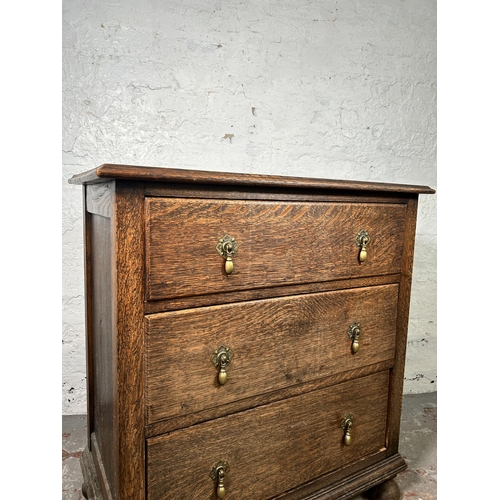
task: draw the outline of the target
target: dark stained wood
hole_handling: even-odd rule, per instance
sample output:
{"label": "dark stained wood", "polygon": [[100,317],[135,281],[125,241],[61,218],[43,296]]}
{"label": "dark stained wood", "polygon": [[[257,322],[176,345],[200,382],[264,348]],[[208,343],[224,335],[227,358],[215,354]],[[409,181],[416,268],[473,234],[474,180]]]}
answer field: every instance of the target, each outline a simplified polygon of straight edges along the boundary
{"label": "dark stained wood", "polygon": [[369,500],[399,500],[401,497],[401,492],[399,486],[395,480],[391,479],[380,484],[372,488],[365,493],[366,498]]}
{"label": "dark stained wood", "polygon": [[116,500],[145,499],[145,456],[143,386],[144,338],[144,281],[144,241],[143,194],[136,186],[113,184],[103,185],[91,195],[84,196],[86,202],[94,203],[94,214],[86,209],[86,213],[87,335],[87,356],[89,371],[89,447],[94,458],[96,472],[104,497]]}
{"label": "dark stained wood", "polygon": [[[334,279],[390,274],[400,271],[406,208],[399,204],[365,204],[233,201],[173,199],[167,198],[146,198],[146,287],[148,300],[222,292],[303,283],[330,281]],[[228,277],[224,270],[224,260],[216,251],[216,244],[226,233],[235,238],[239,245],[234,261],[234,272]],[[362,264],[358,261],[359,248],[356,244],[356,236],[361,229],[367,230],[371,238],[368,248],[368,260]]]}
{"label": "dark stained wood", "polygon": [[149,167],[111,164],[104,164],[95,169],[81,174],[74,175],[68,182],[75,184],[98,182],[104,179],[114,179],[131,180],[144,182],[149,181],[204,184],[221,184],[229,186],[240,185],[245,185],[265,187],[275,187],[342,190],[368,191],[408,193],[434,193],[435,191],[427,186],[421,186],[360,181],[320,179],[296,177],[288,177],[272,175],[247,174],[190,170],[158,167]]}
{"label": "dark stained wood", "polygon": [[167,299],[150,302],[145,302],[145,311],[147,314],[160,312],[177,310],[189,308],[223,304],[276,297],[322,292],[345,289],[388,284],[399,283],[400,273],[372,277],[348,279],[340,279],[332,281],[291,285],[284,285],[279,287],[249,290],[235,291],[230,294],[209,294],[201,296],[185,297]]}
{"label": "dark stained wood", "polygon": [[248,409],[293,397],[313,391],[351,380],[355,378],[364,377],[378,372],[389,370],[392,366],[394,360],[387,360],[382,362],[371,364],[355,370],[346,371],[330,376],[304,383],[299,385],[289,386],[283,389],[269,392],[205,410],[193,413],[183,415],[151,424],[146,427],[146,437],[153,437],[186,427]]}
{"label": "dark stained wood", "polygon": [[113,185],[110,181],[106,183],[96,184],[87,186],[86,191],[87,196],[86,203],[86,209],[91,213],[110,218],[111,208],[111,192]]}
{"label": "dark stained wood", "polygon": [[[404,471],[407,467],[406,463],[399,453],[382,460],[379,453],[369,456],[354,464],[350,464],[344,469],[337,470],[299,488],[274,498],[273,500],[348,500],[364,492],[368,488],[374,487],[381,482],[389,480],[399,473]],[[345,470],[349,470],[349,474],[346,478]]]}
{"label": "dark stained wood", "polygon": [[[113,476],[107,473],[98,442],[94,433],[91,437],[92,447],[91,454],[92,456],[96,474],[97,481],[94,481],[93,485],[95,490],[101,494],[105,500],[111,500],[114,498],[118,498],[116,494],[113,494],[108,478]],[[88,472],[91,472],[90,468]]]}
{"label": "dark stained wood", "polygon": [[[388,371],[376,374],[279,402],[249,410],[148,440],[148,500],[187,498],[186,487],[190,488],[189,498],[212,500],[216,485],[210,477],[211,468],[220,460],[226,460],[231,467],[224,481],[229,498],[247,499],[269,498],[320,476],[346,464],[376,452],[384,447],[387,404]],[[351,432],[352,444],[346,447],[343,442],[344,433],[340,423],[347,413],[352,413],[356,419]],[[173,475],[166,475],[164,471],[176,471]]]}
{"label": "dark stained wood", "polygon": [[84,498],[91,500],[108,500],[103,497],[102,493],[102,489],[98,479],[94,459],[88,447],[83,452],[80,460],[80,464],[83,478],[82,491]]}
{"label": "dark stained wood", "polygon": [[114,407],[116,399],[116,350],[112,319],[112,265],[111,228],[110,219],[96,215],[90,215],[90,228],[91,250],[90,254],[92,275],[91,279],[92,345],[88,355],[92,367],[91,376],[92,390],[90,394],[92,398],[91,404],[93,408],[92,414],[93,424],[88,431],[90,436],[95,432],[95,439],[98,445],[103,464],[103,470],[108,472],[107,477],[112,492],[116,494],[118,479],[114,473],[117,469],[117,457],[115,449],[116,431],[116,425],[114,417],[115,411]]}
{"label": "dark stained wood", "polygon": [[116,353],[119,362],[117,366],[117,406],[115,416],[118,428],[117,444],[119,487],[119,500],[144,500],[146,484],[145,472],[144,399],[144,310],[143,306],[144,288],[144,238],[143,187],[137,184],[117,182],[115,190],[116,202],[116,211],[111,215],[115,228],[113,247],[115,254],[115,271],[113,291],[116,298],[114,313],[117,340]]}
{"label": "dark stained wood", "polygon": [[[146,406],[148,423],[200,411],[279,389],[393,359],[395,338],[398,285],[383,286],[273,299],[196,309],[148,316],[146,324]],[[230,347],[235,356],[227,368],[228,380],[223,387],[217,381],[218,371],[211,361],[212,354],[221,345]],[[360,350],[354,355],[351,350],[352,342],[346,332],[354,321],[361,323]]]}
{"label": "dark stained wood", "polygon": [[253,200],[293,201],[351,202],[374,203],[406,203],[406,196],[402,193],[397,193],[370,191],[360,193],[347,190],[329,190],[325,189],[307,190],[295,188],[259,187],[249,185],[237,186],[232,186],[230,190],[224,185],[211,185],[183,184],[150,182],[145,184],[145,194],[149,197],[198,198]]}
{"label": "dark stained wood", "polygon": [[[208,474],[219,458],[232,464],[225,482],[229,500],[251,498],[282,500],[346,500],[367,490],[381,500],[394,500],[396,494],[389,480],[406,467],[398,449],[418,193],[433,193],[429,187],[376,183],[206,172],[114,165],[106,165],[72,178],[71,183],[85,184],[84,196],[89,444],[81,461],[88,500],[156,500],[175,498],[215,500],[215,484]],[[240,242],[233,275],[227,277],[214,245],[227,232]],[[220,387],[210,356],[220,344],[228,344],[236,355],[227,369],[229,382]],[[367,262],[360,265],[354,238],[361,228],[371,233]],[[347,411],[354,413],[353,444],[345,448],[340,421]],[[353,354],[346,329],[353,320],[361,322],[360,352]]]}
{"label": "dark stained wood", "polygon": [[83,186],[83,225],[84,265],[85,287],[85,316],[86,320],[85,325],[86,359],[87,417],[87,447],[91,450],[91,435],[94,431],[95,426],[94,421],[94,388],[93,347],[93,327],[92,294],[93,285],[92,274],[92,252],[91,221],[92,217],[86,208],[86,186]]}
{"label": "dark stained wood", "polygon": [[402,269],[397,320],[397,327],[398,333],[396,341],[395,361],[391,376],[390,405],[390,410],[388,416],[388,426],[387,447],[392,454],[398,451],[402,405],[407,342],[408,323],[410,306],[412,274],[417,213],[417,199],[416,197],[408,201],[408,214],[405,228]]}

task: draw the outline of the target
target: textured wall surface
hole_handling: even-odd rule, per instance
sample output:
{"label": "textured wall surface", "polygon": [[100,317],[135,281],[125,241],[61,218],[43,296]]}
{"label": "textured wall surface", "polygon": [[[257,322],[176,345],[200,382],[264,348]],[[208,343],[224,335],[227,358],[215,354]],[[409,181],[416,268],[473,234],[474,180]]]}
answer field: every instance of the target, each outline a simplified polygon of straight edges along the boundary
{"label": "textured wall surface", "polygon": [[[210,0],[124,0],[117,2],[102,0],[63,0],[63,299],[63,414],[77,414],[86,412],[82,226],[82,188],[67,184],[68,177],[106,162],[194,169],[422,184],[436,188],[436,0],[313,0]],[[420,196],[405,388],[405,393],[436,391],[436,196]]]}

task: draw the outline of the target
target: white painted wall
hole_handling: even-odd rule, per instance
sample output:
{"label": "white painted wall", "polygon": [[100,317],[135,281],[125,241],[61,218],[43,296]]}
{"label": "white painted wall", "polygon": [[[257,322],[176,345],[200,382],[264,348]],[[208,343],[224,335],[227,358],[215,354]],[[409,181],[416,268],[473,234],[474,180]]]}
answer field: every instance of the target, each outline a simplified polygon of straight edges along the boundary
{"label": "white painted wall", "polygon": [[[63,0],[63,359],[62,414],[86,413],[81,187],[67,184],[68,177],[106,162],[193,169],[421,184],[436,187],[436,6],[435,0],[315,0],[167,0],[98,0]],[[420,197],[405,389],[405,393],[436,391],[436,195]]]}

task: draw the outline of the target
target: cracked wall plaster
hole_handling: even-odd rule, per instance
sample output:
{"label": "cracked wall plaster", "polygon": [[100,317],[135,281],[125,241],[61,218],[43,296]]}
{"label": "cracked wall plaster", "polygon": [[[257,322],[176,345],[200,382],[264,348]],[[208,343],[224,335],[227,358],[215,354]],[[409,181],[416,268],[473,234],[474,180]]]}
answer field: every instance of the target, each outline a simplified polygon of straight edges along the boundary
{"label": "cracked wall plaster", "polygon": [[[63,367],[62,399],[64,415],[86,412],[81,187],[67,185],[68,177],[106,162],[194,169],[422,184],[436,187],[436,8],[435,0],[334,1],[330,0],[227,0],[200,2],[193,0],[125,0],[118,2],[87,0],[64,0],[63,5],[63,119],[62,145],[63,181]],[[405,393],[436,390],[436,195],[420,197],[407,358]]]}

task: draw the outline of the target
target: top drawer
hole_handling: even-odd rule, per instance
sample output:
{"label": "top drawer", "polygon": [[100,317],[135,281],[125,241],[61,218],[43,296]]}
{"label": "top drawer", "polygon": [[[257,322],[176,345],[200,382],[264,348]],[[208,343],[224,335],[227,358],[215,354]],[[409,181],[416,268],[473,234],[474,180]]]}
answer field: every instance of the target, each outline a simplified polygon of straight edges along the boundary
{"label": "top drawer", "polygon": [[[146,198],[146,300],[155,300],[293,284],[321,282],[337,279],[396,273],[400,272],[405,225],[406,204],[239,201],[165,198]],[[228,275],[225,270],[225,260],[216,250],[217,242],[227,234],[236,240],[238,248],[233,258],[234,271]],[[367,257],[362,264],[359,259],[360,253],[356,238],[361,229],[368,233],[370,240],[366,247]]]}

